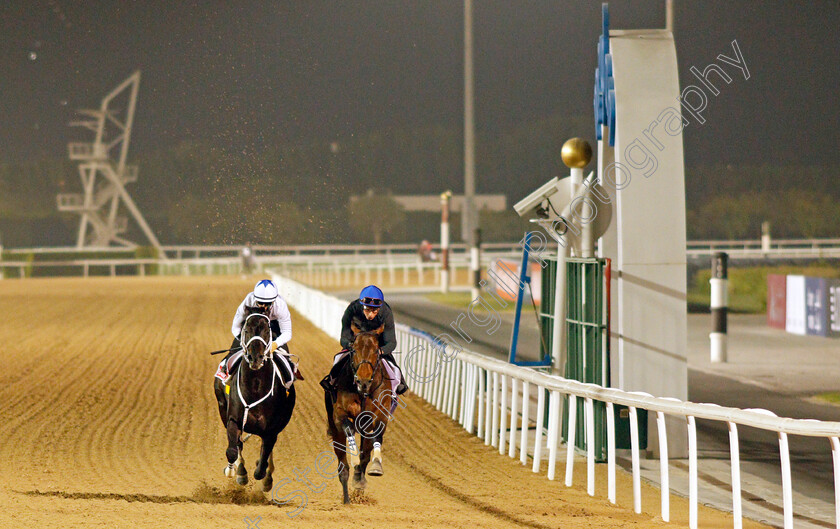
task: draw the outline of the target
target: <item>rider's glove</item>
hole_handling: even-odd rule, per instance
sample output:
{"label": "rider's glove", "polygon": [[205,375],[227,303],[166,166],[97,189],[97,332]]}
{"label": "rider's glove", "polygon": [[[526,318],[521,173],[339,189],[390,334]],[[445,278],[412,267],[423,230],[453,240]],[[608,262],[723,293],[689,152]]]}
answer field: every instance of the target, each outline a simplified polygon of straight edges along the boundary
{"label": "rider's glove", "polygon": [[276,342],[272,341],[269,347],[269,352],[272,353],[278,348],[278,346]]}

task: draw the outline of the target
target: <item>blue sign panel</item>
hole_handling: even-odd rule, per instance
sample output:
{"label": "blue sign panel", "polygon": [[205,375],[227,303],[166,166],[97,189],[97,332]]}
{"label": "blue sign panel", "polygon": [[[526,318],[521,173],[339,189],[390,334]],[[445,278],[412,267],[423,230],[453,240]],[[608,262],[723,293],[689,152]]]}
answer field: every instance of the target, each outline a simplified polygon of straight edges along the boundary
{"label": "blue sign panel", "polygon": [[821,278],[805,277],[805,286],[806,318],[806,334],[811,335],[828,336],[829,327],[828,308],[828,296],[826,278]]}
{"label": "blue sign panel", "polygon": [[595,71],[594,104],[596,139],[602,141],[602,126],[607,126],[609,130],[609,145],[614,147],[615,139],[615,90],[613,74],[612,57],[610,53],[609,38],[609,20],[608,3],[602,3],[602,33],[597,44],[598,65]]}
{"label": "blue sign panel", "polygon": [[840,279],[826,279],[827,301],[828,305],[827,312],[828,335],[834,337],[840,337]]}

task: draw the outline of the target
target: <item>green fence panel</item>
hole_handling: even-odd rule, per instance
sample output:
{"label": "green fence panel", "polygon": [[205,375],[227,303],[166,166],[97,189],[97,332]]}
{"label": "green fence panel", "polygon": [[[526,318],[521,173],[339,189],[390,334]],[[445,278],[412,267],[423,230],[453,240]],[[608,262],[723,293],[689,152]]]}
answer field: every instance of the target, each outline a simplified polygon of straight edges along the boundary
{"label": "green fence panel", "polygon": [[[568,379],[597,384],[605,387],[609,385],[608,346],[604,280],[606,263],[605,259],[567,258],[566,263],[566,333],[567,355],[564,376]],[[606,414],[605,403],[596,401],[594,405],[595,445],[595,458],[599,461],[606,461]],[[587,449],[586,442],[584,399],[577,399],[576,412],[575,446],[583,450]],[[562,427],[562,439],[567,442],[568,434],[568,422],[564,419]],[[568,417],[569,409],[568,398],[564,398],[564,417]]]}

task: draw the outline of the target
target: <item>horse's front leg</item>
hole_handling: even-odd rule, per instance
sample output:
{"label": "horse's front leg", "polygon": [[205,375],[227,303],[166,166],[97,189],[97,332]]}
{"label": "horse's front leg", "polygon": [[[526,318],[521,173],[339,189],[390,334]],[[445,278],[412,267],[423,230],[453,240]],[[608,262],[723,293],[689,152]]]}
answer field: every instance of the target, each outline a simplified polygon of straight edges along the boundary
{"label": "horse's front leg", "polygon": [[333,427],[331,430],[333,441],[333,447],[338,461],[339,469],[338,475],[343,489],[343,500],[344,504],[349,504],[350,500],[348,488],[349,472],[349,468],[346,450],[347,437],[343,429]]}
{"label": "horse's front leg", "polygon": [[228,419],[227,426],[228,446],[226,450],[226,456],[228,463],[224,471],[225,475],[228,477],[234,477],[236,474],[236,465],[237,461],[240,457],[240,452],[241,444],[240,439],[241,431],[236,421],[232,419]]}
{"label": "horse's front leg", "polygon": [[278,434],[274,433],[275,434],[269,434],[262,438],[262,443],[260,456],[256,463],[256,467],[254,473],[254,479],[261,480],[265,478],[269,459],[272,453]]}
{"label": "horse's front leg", "polygon": [[359,465],[356,466],[354,470],[354,485],[357,489],[362,490],[366,487],[367,483],[366,476],[366,470],[371,458],[371,454],[373,449],[373,439],[362,431],[362,442],[360,460]]}
{"label": "horse's front leg", "polygon": [[273,451],[269,456],[268,463],[268,467],[266,476],[263,482],[263,492],[270,492],[273,487],[273,474],[274,470],[273,455]]}

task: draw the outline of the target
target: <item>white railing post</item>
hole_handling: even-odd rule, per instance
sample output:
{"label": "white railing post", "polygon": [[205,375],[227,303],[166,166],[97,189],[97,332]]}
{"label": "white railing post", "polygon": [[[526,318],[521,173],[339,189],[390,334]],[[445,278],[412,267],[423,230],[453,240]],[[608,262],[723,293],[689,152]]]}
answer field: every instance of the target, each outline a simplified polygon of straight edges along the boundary
{"label": "white railing post", "polygon": [[607,449],[608,471],[608,499],[612,504],[616,504],[616,458],[615,435],[615,423],[614,404],[609,401],[606,402],[607,416]]}
{"label": "white railing post", "polygon": [[550,391],[549,410],[548,445],[549,456],[547,473],[550,480],[554,480],[555,476],[558,445],[558,436],[559,427],[558,427],[560,416],[560,394],[556,391]]}
{"label": "white railing post", "polygon": [[494,386],[493,379],[493,375],[498,375],[494,371],[492,376],[489,370],[487,374],[485,401],[485,408],[484,412],[485,416],[484,427],[485,427],[484,436],[485,445],[490,445],[493,437],[492,430],[492,417],[493,403],[492,390]]}
{"label": "white railing post", "polygon": [[688,430],[689,460],[689,525],[690,529],[697,529],[698,501],[698,488],[697,447],[696,422],[693,416],[689,415],[686,417]]}
{"label": "white railing post", "polygon": [[468,380],[468,390],[465,397],[466,399],[464,408],[465,418],[465,429],[471,434],[473,433],[474,417],[475,404],[477,396],[476,394],[477,378],[477,367],[470,363],[467,364]]}
{"label": "white railing post", "polygon": [[[727,423],[729,428],[731,473],[732,483],[733,509],[733,529],[742,529],[742,514],[740,468],[739,443],[737,424],[731,421]],[[837,520],[840,521],[840,516]]]}
{"label": "white railing post", "polygon": [[460,401],[459,396],[462,392],[461,387],[462,382],[461,361],[451,361],[453,373],[453,389],[450,395],[447,407],[447,415],[456,420],[457,404]]}
{"label": "white railing post", "polygon": [[784,529],[793,529],[792,483],[788,439],[787,434],[783,432],[778,433],[779,440],[781,464],[782,480],[784,523]]}
{"label": "white railing post", "polygon": [[630,431],[631,435],[631,458],[634,504],[634,512],[641,513],[640,469],[639,442],[639,436],[637,416],[637,409],[633,406],[629,406]]}
{"label": "white railing post", "polygon": [[663,521],[667,522],[670,521],[670,516],[669,493],[670,495],[668,446],[666,426],[664,413],[657,411],[657,428],[659,439],[660,465],[661,512]]}
{"label": "white railing post", "polygon": [[506,442],[507,418],[508,413],[507,406],[507,379],[508,377],[503,374],[501,376],[501,398],[500,409],[499,434],[499,453],[503,455],[505,454]]}
{"label": "white railing post", "polygon": [[485,373],[482,368],[478,368],[478,395],[476,412],[477,410],[477,435],[479,439],[485,439],[485,432],[484,425],[485,421],[484,400],[486,396],[485,391],[486,393]]}
{"label": "white railing post", "polygon": [[527,464],[527,457],[529,425],[529,407],[530,403],[529,390],[529,381],[523,381],[522,386],[522,410],[520,427],[521,425],[520,448],[520,462],[523,466]]}
{"label": "white railing post", "polygon": [[512,376],[511,381],[511,394],[510,417],[509,449],[508,454],[509,458],[514,458],[516,453],[517,419],[518,411],[517,409],[518,403],[518,388],[517,390],[518,380]]}
{"label": "white railing post", "polygon": [[453,384],[452,361],[447,361],[445,366],[444,375],[442,382],[441,394],[436,406],[438,410],[445,414],[447,413],[447,403],[452,390]]}
{"label": "white railing post", "polygon": [[538,400],[537,413],[535,420],[536,425],[533,455],[533,460],[532,471],[536,473],[539,472],[542,448],[543,425],[545,406],[545,389],[541,386],[537,386],[536,388]]}
{"label": "white railing post", "polygon": [[493,371],[493,386],[492,409],[492,420],[491,441],[491,445],[495,447],[498,446],[499,438],[499,417],[500,413],[499,404],[499,373]]}
{"label": "white railing post", "polygon": [[572,486],[573,480],[574,453],[576,432],[577,398],[574,394],[568,394],[568,416],[567,421],[568,425],[567,430],[567,449],[566,466],[565,485],[568,487]]}

